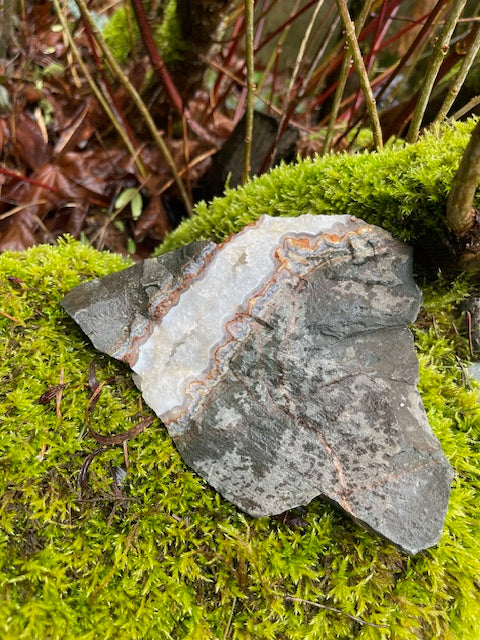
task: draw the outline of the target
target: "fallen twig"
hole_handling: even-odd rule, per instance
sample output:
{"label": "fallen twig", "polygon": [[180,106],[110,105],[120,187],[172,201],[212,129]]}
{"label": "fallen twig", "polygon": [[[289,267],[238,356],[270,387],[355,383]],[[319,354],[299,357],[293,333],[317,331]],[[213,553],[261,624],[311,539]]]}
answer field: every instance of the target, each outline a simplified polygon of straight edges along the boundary
{"label": "fallen twig", "polygon": [[21,321],[4,311],[0,310],[0,315],[1,315],[12,321],[20,323],[19,322]]}
{"label": "fallen twig", "polygon": [[64,367],[61,367],[60,371],[58,388],[55,395],[56,401],[56,414],[59,421],[62,419],[61,406],[60,407],[63,393],[63,389],[65,388],[64,379]]}
{"label": "fallen twig", "polygon": [[152,415],[139,422],[138,424],[123,432],[115,435],[105,436],[97,432],[90,428],[89,433],[98,443],[105,446],[109,446],[121,444],[138,435],[154,422],[155,419]]}

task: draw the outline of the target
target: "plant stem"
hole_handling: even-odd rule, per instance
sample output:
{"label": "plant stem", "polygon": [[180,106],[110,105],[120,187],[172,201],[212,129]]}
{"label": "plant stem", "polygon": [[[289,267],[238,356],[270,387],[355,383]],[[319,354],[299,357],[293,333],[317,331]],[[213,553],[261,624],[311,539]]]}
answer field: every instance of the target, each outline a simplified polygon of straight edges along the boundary
{"label": "plant stem", "polygon": [[455,77],[450,86],[447,94],[434,122],[439,123],[445,119],[456,98],[475,59],[480,48],[480,24],[478,24],[473,28],[474,37],[470,47],[465,56],[457,75]]}
{"label": "plant stem", "polygon": [[450,191],[447,203],[447,210],[446,223],[450,230],[458,236],[464,235],[472,228],[475,221],[475,215],[474,200],[476,189],[480,182],[480,119],[471,133],[471,137],[462,157]]}
{"label": "plant stem", "polygon": [[449,0],[439,0],[432,10],[422,16],[407,27],[401,30],[385,43],[386,46],[396,41],[397,37],[401,37],[413,27],[422,25],[420,30],[415,37],[406,52],[396,64],[394,69],[382,86],[376,97],[377,101],[380,101],[386,91],[397,77],[405,66],[410,62],[410,67],[413,68],[424,47],[430,32],[433,27],[437,16],[441,12],[443,5]]}
{"label": "plant stem", "polygon": [[121,138],[125,146],[134,160],[137,167],[142,178],[146,177],[147,172],[138,154],[123,125],[115,114],[99,88],[95,82],[82,58],[81,54],[75,43],[71,33],[67,19],[60,5],[59,0],[53,0],[54,6],[70,48],[84,75],[90,87],[104,111]]}
{"label": "plant stem", "polygon": [[0,59],[5,58],[7,51],[13,32],[13,24],[14,4],[12,0],[3,0],[3,8],[0,9],[2,16],[2,24],[0,36]]}
{"label": "plant stem", "polygon": [[412,120],[406,137],[407,141],[411,143],[417,140],[423,118],[433,87],[436,78],[449,47],[450,40],[456,25],[467,0],[456,0],[453,5],[449,13],[439,36],[434,42],[433,50],[427,67],[425,80],[423,85],[413,113]]}
{"label": "plant stem", "polygon": [[[80,10],[82,15],[88,23],[97,43],[100,48],[113,75],[117,78],[127,91],[139,111],[147,126],[154,140],[171,170],[188,213],[191,214],[192,206],[184,185],[180,177],[172,155],[160,132],[157,128],[147,107],[136,89],[129,80],[115,59],[98,28],[90,13],[86,4],[85,0],[75,0],[76,3]],[[57,4],[59,0],[54,0]]]}
{"label": "plant stem", "polygon": [[[117,98],[97,51],[97,45],[89,26],[83,17],[82,19],[82,23],[85,30],[97,70],[101,77],[109,96],[112,105],[118,117],[121,121],[121,125],[124,129],[135,150],[135,158],[139,153],[139,145],[132,130],[123,110],[118,102]],[[141,169],[140,174],[145,178],[147,171],[144,168],[143,173]]]}
{"label": "plant stem", "polygon": [[295,110],[298,100],[302,93],[303,89],[303,79],[298,77],[301,66],[305,53],[306,47],[319,12],[323,4],[323,0],[319,0],[313,12],[299,47],[296,58],[293,72],[291,76],[287,92],[287,101],[283,109],[282,115],[279,123],[274,141],[265,160],[261,170],[262,172],[269,166],[271,167],[274,161],[280,139],[287,128],[289,122]]}
{"label": "plant stem", "polygon": [[[325,140],[322,151],[322,156],[330,151],[333,139],[335,126],[340,106],[348,77],[352,60],[351,55],[346,52],[344,56],[332,107],[331,111]],[[357,38],[368,16],[373,0],[366,0],[363,6],[357,22],[355,31]]]}
{"label": "plant stem", "polygon": [[382,133],[377,109],[371,86],[355,32],[355,26],[351,19],[346,2],[346,0],[335,0],[345,29],[345,37],[350,50],[364,95],[367,109],[372,125],[374,141],[377,151],[380,151],[383,147]]}
{"label": "plant stem", "polygon": [[248,179],[250,171],[251,151],[253,128],[253,117],[255,93],[254,64],[254,0],[245,0],[245,33],[246,55],[247,83],[246,115],[245,138],[244,166],[242,176],[242,184],[246,183]]}
{"label": "plant stem", "polygon": [[151,29],[147,19],[142,0],[131,0],[132,7],[136,18],[142,39],[148,54],[158,76],[171,102],[180,118],[183,118],[183,101],[179,93],[176,88],[171,76],[166,67],[153,37]]}
{"label": "plant stem", "polygon": [[452,115],[453,120],[457,120],[461,118],[470,111],[472,111],[476,106],[480,105],[480,96],[476,96]]}

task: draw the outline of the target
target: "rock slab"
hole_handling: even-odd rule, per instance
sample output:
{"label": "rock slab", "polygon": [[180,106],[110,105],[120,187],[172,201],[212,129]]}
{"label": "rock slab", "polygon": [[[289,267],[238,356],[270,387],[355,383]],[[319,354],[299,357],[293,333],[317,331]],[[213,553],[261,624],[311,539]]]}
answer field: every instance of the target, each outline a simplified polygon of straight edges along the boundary
{"label": "rock slab", "polygon": [[222,244],[199,242],[103,278],[77,286],[61,304],[100,350],[131,365],[145,400],[163,421],[185,461],[226,498],[253,517],[277,514],[323,496],[358,521],[411,554],[436,544],[442,532],[453,473],[429,424],[417,388],[418,364],[408,324],[416,319],[422,296],[413,280],[411,250],[385,231],[349,216],[314,216],[306,214],[293,219],[264,216]]}

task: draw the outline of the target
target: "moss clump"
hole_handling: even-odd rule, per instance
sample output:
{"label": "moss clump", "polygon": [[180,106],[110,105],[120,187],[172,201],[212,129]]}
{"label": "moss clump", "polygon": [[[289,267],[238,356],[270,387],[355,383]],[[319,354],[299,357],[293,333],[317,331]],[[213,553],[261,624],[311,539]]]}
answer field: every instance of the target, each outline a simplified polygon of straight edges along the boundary
{"label": "moss clump", "polygon": [[139,42],[140,36],[139,28],[130,5],[122,6],[114,12],[109,20],[103,29],[103,35],[108,46],[116,60],[121,64],[125,64],[131,55],[135,45]]}
{"label": "moss clump", "polygon": [[380,153],[344,154],[303,160],[294,165],[283,165],[262,176],[249,181],[243,188],[226,191],[225,197],[214,199],[211,204],[200,203],[196,208],[194,216],[179,226],[158,250],[164,252],[198,239],[222,240],[265,213],[272,215],[290,216],[304,213],[325,214],[351,214],[385,228],[406,242],[435,242],[443,232],[446,212],[446,199],[461,156],[475,122],[473,118],[467,122],[444,127],[424,135],[416,144],[408,145],[393,144]]}
{"label": "moss clump", "polygon": [[[86,455],[97,447],[85,434],[85,417],[89,404],[88,367],[96,352],[57,304],[69,289],[81,281],[126,267],[122,258],[67,240],[54,247],[37,247],[21,254],[7,253],[0,257],[0,329],[2,337],[0,416],[0,537],[2,548],[0,630],[4,639],[31,638],[175,638],[415,640],[421,638],[476,640],[480,635],[480,423],[479,390],[465,375],[466,339],[452,329],[459,303],[475,285],[465,275],[452,283],[441,279],[426,289],[424,309],[414,329],[420,364],[420,388],[430,422],[456,472],[444,534],[438,546],[411,559],[317,499],[303,512],[280,519],[247,517],[223,500],[183,464],[159,420],[128,445],[130,466],[120,490],[112,481],[112,468],[125,465],[121,448],[109,448],[91,464],[88,489],[81,496],[76,481]],[[404,239],[415,240],[441,228],[448,187],[473,123],[467,123],[425,136],[416,146],[392,148],[379,155],[334,156],[280,168],[197,210],[197,215],[170,236],[164,250],[201,238],[221,239],[263,213],[282,215],[347,212],[380,224]],[[93,428],[105,434],[124,431],[147,415],[126,367],[102,357],[96,365],[100,381],[115,376],[115,382],[106,384],[90,419]],[[65,385],[58,412],[55,400],[41,405],[40,396],[62,380]],[[359,617],[378,626],[362,625],[343,614]],[[337,608],[344,613],[309,605],[306,601]]]}
{"label": "moss clump", "polygon": [[155,30],[155,39],[163,59],[166,64],[171,64],[183,59],[186,51],[188,51],[189,45],[183,37],[181,26],[177,11],[177,0],[169,0],[165,10],[164,16],[162,21]]}
{"label": "moss clump", "polygon": [[[7,640],[48,638],[55,640],[110,638],[247,639],[398,640],[437,639],[474,640],[480,636],[480,492],[479,459],[480,412],[477,389],[467,386],[460,360],[465,351],[465,340],[453,332],[448,314],[469,286],[465,279],[451,286],[443,281],[438,294],[427,292],[426,309],[415,330],[422,374],[420,388],[432,426],[456,472],[445,532],[438,546],[411,558],[364,530],[318,499],[303,512],[283,518],[248,518],[224,500],[183,464],[159,420],[128,445],[130,466],[120,494],[112,484],[112,467],[125,465],[121,447],[110,448],[92,462],[87,491],[80,495],[76,479],[86,455],[97,447],[91,438],[85,438],[85,417],[90,397],[87,369],[96,352],[57,304],[67,291],[81,281],[126,267],[121,257],[99,252],[68,239],[55,247],[39,246],[21,254],[7,253],[0,257],[0,330],[2,338],[0,416],[0,520],[1,559],[0,634]],[[96,370],[100,382],[114,375],[116,381],[106,384],[90,419],[93,428],[105,434],[126,430],[146,415],[127,368],[106,358],[99,358]],[[58,413],[55,400],[41,405],[39,396],[59,383],[62,375],[65,386]],[[362,625],[344,615],[286,597],[308,600],[386,627]],[[442,310],[433,324],[439,306]]]}
{"label": "moss clump", "polygon": [[[115,11],[103,29],[103,35],[113,55],[120,64],[125,64],[140,41],[140,31],[131,7],[128,3]],[[163,61],[168,65],[183,59],[185,51],[190,47],[183,37],[181,26],[177,13],[177,0],[169,0],[164,10],[162,18],[157,19],[158,24],[154,31],[154,37]]]}

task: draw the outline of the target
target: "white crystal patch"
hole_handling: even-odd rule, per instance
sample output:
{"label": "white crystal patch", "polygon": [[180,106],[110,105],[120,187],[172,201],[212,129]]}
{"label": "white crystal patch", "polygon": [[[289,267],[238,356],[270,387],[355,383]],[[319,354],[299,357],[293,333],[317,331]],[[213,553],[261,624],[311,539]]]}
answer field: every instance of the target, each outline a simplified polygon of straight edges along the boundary
{"label": "white crystal patch", "polygon": [[349,231],[353,231],[365,224],[347,215],[334,215],[330,216],[305,214],[294,218],[283,218],[264,215],[254,224],[247,227],[221,245],[208,266],[181,294],[177,303],[156,323],[150,336],[139,348],[138,358],[133,368],[136,374],[135,379],[146,401],[160,418],[168,419],[168,412],[184,403],[186,386],[193,381],[202,379],[211,366],[215,349],[226,340],[225,326],[251,297],[257,291],[270,279],[278,267],[274,251],[289,237],[318,236],[324,233],[342,235]]}

